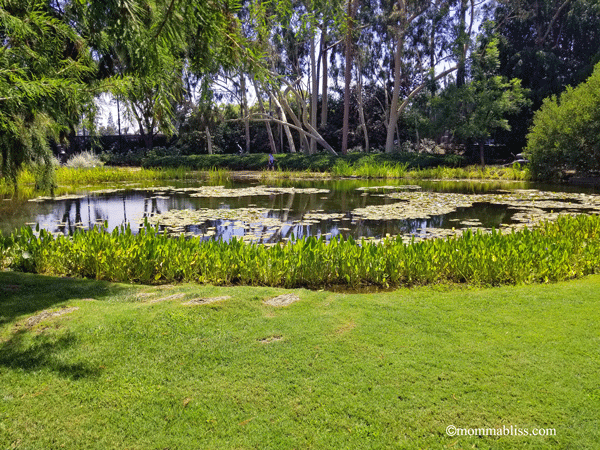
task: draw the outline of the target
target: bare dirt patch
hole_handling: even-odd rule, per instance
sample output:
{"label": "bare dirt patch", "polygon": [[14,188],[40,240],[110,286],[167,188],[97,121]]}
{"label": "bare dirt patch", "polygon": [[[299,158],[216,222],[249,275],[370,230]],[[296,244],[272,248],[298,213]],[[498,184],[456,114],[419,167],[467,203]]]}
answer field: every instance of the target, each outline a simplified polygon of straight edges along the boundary
{"label": "bare dirt patch", "polygon": [[295,302],[301,300],[297,294],[284,294],[264,301],[264,304],[271,306],[280,307],[284,307],[289,305]]}
{"label": "bare dirt patch", "polygon": [[183,303],[181,304],[192,306],[197,305],[201,305],[213,303],[229,299],[232,297],[230,296],[219,296],[217,297],[203,298],[199,298],[193,299]]}
{"label": "bare dirt patch", "polygon": [[25,321],[25,326],[30,328],[34,326],[42,321],[49,319],[55,318],[63,315],[68,314],[79,309],[79,307],[68,307],[58,310],[44,310],[37,314],[28,318],[26,322]]}
{"label": "bare dirt patch", "polygon": [[267,337],[266,337],[262,339],[259,339],[259,343],[264,344],[268,344],[273,342],[282,340],[283,338],[283,336],[279,335],[275,335]]}

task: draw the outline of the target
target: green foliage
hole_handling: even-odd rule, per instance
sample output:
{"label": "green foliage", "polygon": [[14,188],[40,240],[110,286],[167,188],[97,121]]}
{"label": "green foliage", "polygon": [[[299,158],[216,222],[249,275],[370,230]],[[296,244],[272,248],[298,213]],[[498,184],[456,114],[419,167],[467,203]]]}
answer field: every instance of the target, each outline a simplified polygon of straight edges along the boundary
{"label": "green foliage", "polygon": [[200,283],[319,288],[336,285],[356,287],[365,285],[390,286],[416,285],[446,282],[491,285],[557,281],[579,277],[600,271],[600,216],[562,216],[555,222],[547,222],[538,229],[513,232],[508,234],[465,231],[461,236],[405,244],[400,237],[385,240],[380,244],[341,239],[329,241],[312,237],[269,247],[234,239],[228,243],[220,241],[202,241],[197,238],[172,238],[147,225],[134,235],[129,227],[108,232],[100,228],[85,232],[76,232],[71,236],[54,236],[41,229],[37,235],[30,227],[22,228],[18,234],[2,238],[3,258],[0,264],[19,271],[84,277],[113,281],[152,283],[191,281]]}
{"label": "green foliage", "polygon": [[52,161],[49,140],[58,138],[79,122],[83,113],[93,108],[92,91],[88,82],[93,72],[94,65],[83,41],[68,24],[55,16],[46,3],[35,0],[2,0],[0,4],[0,39],[3,45],[0,51],[0,145],[1,175],[16,183],[18,172],[24,165],[32,161],[47,166],[41,175],[46,178],[40,183],[51,187]]}
{"label": "green foliage", "polygon": [[583,173],[600,170],[600,62],[589,79],[575,88],[569,87],[558,97],[552,96],[544,100],[542,107],[534,114],[534,122],[529,134],[526,152],[531,161],[531,170],[534,177],[538,179],[550,179],[560,177],[565,170],[575,170]]}
{"label": "green foliage", "polygon": [[480,43],[480,50],[472,57],[472,66],[473,78],[470,82],[459,87],[453,84],[444,90],[441,95],[432,99],[431,104],[436,114],[437,122],[433,127],[436,133],[440,133],[449,130],[459,141],[466,142],[470,140],[480,142],[491,137],[494,132],[500,130],[509,130],[508,115],[517,113],[523,106],[528,104],[526,97],[526,91],[521,86],[521,81],[515,78],[510,80],[498,74],[499,61],[498,44],[497,38],[482,39]]}
{"label": "green foliage", "polygon": [[[462,164],[462,157],[455,155],[437,155],[410,153],[396,153],[392,154],[374,153],[369,154],[361,153],[352,153],[336,156],[326,153],[319,153],[312,155],[305,155],[300,153],[290,154],[275,154],[276,167],[282,170],[328,172],[343,174],[339,171],[345,165],[352,167],[351,174],[357,176],[367,175],[371,169],[383,173],[394,173],[398,177],[402,176],[403,171],[396,169],[422,168],[440,165],[457,166]],[[173,156],[161,155],[156,152],[143,159],[143,167],[186,167],[193,170],[209,170],[214,167],[232,170],[262,170],[266,168],[268,155],[264,154],[226,155],[209,155]]]}

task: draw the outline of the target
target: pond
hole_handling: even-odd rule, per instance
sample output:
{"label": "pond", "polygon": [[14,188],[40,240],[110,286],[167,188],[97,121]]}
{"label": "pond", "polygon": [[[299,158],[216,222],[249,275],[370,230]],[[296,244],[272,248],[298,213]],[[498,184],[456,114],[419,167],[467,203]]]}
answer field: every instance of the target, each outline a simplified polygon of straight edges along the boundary
{"label": "pond", "polygon": [[227,241],[234,237],[259,243],[270,244],[304,236],[316,236],[328,239],[338,236],[377,240],[384,237],[400,235],[406,240],[445,236],[470,228],[511,230],[534,225],[544,219],[554,219],[558,213],[579,214],[600,214],[600,195],[595,191],[552,186],[539,186],[522,182],[467,182],[433,181],[415,183],[404,180],[289,180],[273,181],[247,180],[227,181],[220,184],[174,182],[152,187],[137,187],[131,186],[50,198],[43,197],[27,200],[0,199],[0,232],[8,234],[23,225],[39,226],[53,233],[67,233],[104,224],[110,230],[128,223],[135,233],[147,222],[173,234],[195,235],[207,239],[222,239]]}

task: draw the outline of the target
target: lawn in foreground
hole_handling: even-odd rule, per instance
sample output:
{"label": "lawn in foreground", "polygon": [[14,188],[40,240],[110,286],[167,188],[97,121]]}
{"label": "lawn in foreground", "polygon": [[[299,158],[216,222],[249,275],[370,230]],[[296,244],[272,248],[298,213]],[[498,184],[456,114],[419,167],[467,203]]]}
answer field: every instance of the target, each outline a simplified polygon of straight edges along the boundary
{"label": "lawn in foreground", "polygon": [[[258,449],[495,448],[595,448],[600,439],[600,386],[597,375],[600,362],[600,275],[566,283],[486,289],[430,287],[374,294],[350,294],[282,289],[185,285],[148,287],[0,272],[0,448]],[[447,436],[447,426],[469,428],[555,429],[555,436]],[[262,301],[283,293],[296,293],[301,300],[286,307],[267,306]],[[209,304],[185,305],[187,301],[224,296],[232,297]],[[61,316],[50,314],[68,307]]]}

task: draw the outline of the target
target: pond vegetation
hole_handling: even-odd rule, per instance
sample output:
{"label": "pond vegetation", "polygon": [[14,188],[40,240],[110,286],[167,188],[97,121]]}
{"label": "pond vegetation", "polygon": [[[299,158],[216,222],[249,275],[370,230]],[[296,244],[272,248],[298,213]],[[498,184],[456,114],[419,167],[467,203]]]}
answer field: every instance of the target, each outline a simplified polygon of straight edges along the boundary
{"label": "pond vegetation", "polygon": [[70,236],[55,236],[40,229],[38,234],[28,227],[15,234],[1,238],[1,265],[17,270],[46,274],[76,276],[113,281],[132,281],[144,283],[194,281],[199,283],[321,288],[338,285],[357,287],[362,285],[395,286],[448,282],[491,285],[557,281],[580,277],[600,270],[600,216],[581,215],[576,217],[561,216],[554,222],[543,222],[535,230],[525,229],[505,234],[493,230],[489,233],[467,230],[457,236],[406,244],[401,237],[385,239],[378,243],[340,239],[325,240],[311,237],[269,247],[234,239],[227,243],[213,240],[203,241],[198,238],[185,239],[183,235],[175,239],[147,225],[136,236],[128,226],[109,232],[96,226],[92,231],[76,232]]}

